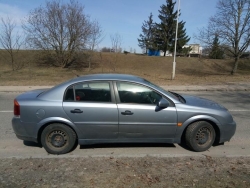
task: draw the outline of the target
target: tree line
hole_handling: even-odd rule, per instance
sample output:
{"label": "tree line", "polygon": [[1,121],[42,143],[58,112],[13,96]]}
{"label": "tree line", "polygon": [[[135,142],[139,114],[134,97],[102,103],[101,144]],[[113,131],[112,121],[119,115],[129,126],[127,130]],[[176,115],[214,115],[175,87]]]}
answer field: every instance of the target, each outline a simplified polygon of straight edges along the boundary
{"label": "tree line", "polygon": [[[84,6],[75,0],[71,0],[67,3],[58,0],[46,1],[45,6],[41,6],[32,10],[22,24],[23,33],[14,32],[16,26],[15,21],[10,18],[1,19],[0,43],[8,55],[8,61],[11,65],[13,71],[22,68],[23,64],[18,55],[21,49],[33,49],[41,51],[41,60],[55,66],[66,68],[77,62],[81,61],[83,52],[87,57],[91,57],[92,52],[98,45],[104,37],[102,28],[97,20],[92,20],[84,13]],[[234,64],[231,73],[234,74],[237,70],[239,62],[239,58],[249,49],[250,39],[250,0],[218,0],[216,8],[216,14],[210,18],[206,27],[200,28],[194,37],[201,42],[203,47],[207,49],[208,53],[211,58],[224,58],[224,54],[228,54],[229,56],[234,58]],[[142,23],[142,32],[139,36],[138,40],[138,44],[142,49],[149,50],[162,50],[165,56],[167,51],[172,52],[174,51],[176,21],[178,12],[175,9],[176,1],[170,0],[166,0],[166,3],[161,6],[158,14],[159,23],[154,22],[152,12],[149,16],[147,20]],[[185,25],[184,21],[178,21],[177,49],[177,53],[187,54],[191,49],[187,48],[182,47],[189,42],[190,38],[186,33]],[[121,45],[122,37],[118,34],[110,35],[112,46],[110,51],[121,52]],[[88,59],[89,69],[91,66],[91,58]]]}
{"label": "tree line", "polygon": [[223,55],[226,54],[234,59],[234,63],[232,69],[231,74],[234,74],[238,70],[239,59],[249,47],[250,43],[250,0],[218,0],[216,8],[217,10],[214,16],[210,17],[209,21],[206,27],[200,28],[197,35],[195,36],[202,44],[203,42],[204,47],[208,49],[209,55],[212,58],[223,58]]}
{"label": "tree line", "polygon": [[[202,28],[198,29],[198,33],[194,35],[194,38],[198,40],[202,44],[204,51],[206,51],[209,57],[215,59],[221,59],[225,57],[225,55],[234,58],[234,64],[232,68],[231,74],[234,74],[237,70],[239,62],[239,58],[249,49],[250,41],[250,0],[218,0],[215,15],[210,17],[207,26]],[[160,8],[158,17],[161,23],[154,22],[152,13],[149,15],[148,20],[144,21],[142,25],[142,32],[139,36],[138,41],[138,46],[147,51],[148,50],[162,50],[165,57],[166,51],[173,52],[175,40],[175,30],[176,26],[177,12],[174,8],[176,3],[171,0],[166,0],[166,4],[162,5]],[[177,53],[181,53],[186,54],[190,52],[191,48],[183,48],[183,46],[189,42],[190,38],[186,34],[185,25],[185,21],[180,21],[178,30],[177,43]]]}
{"label": "tree line", "polygon": [[84,12],[84,6],[76,1],[74,0],[70,0],[67,4],[59,0],[55,0],[53,1],[46,1],[45,6],[41,6],[32,10],[25,21],[22,26],[24,33],[20,34],[13,32],[16,26],[15,21],[8,17],[4,19],[1,17],[2,26],[2,30],[0,34],[0,43],[7,52],[10,58],[9,59],[13,71],[20,69],[23,65],[18,58],[19,49],[31,49],[40,50],[42,59],[55,66],[66,68],[70,66],[78,60],[84,50],[93,51],[96,46],[103,40],[103,32],[98,20],[91,20]]}

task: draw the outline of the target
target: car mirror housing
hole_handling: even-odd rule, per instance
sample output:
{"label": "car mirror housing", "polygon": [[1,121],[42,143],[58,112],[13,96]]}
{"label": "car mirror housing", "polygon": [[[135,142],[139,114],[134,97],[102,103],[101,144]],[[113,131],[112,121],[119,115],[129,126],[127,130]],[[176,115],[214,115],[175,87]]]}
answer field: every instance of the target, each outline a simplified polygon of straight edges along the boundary
{"label": "car mirror housing", "polygon": [[163,108],[167,108],[169,106],[169,102],[165,99],[163,98],[159,100],[157,104],[158,107]]}

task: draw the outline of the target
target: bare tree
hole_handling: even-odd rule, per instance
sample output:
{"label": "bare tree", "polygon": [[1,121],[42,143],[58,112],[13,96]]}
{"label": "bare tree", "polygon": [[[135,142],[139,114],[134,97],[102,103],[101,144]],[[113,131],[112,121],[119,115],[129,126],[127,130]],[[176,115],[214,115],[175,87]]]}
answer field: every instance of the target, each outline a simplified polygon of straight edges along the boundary
{"label": "bare tree", "polygon": [[115,50],[113,51],[117,53],[118,52],[122,50],[120,50],[121,48],[122,38],[120,34],[118,33],[110,35],[111,42],[112,46],[112,49]]}
{"label": "bare tree", "polygon": [[22,40],[21,35],[18,34],[18,32],[14,32],[15,28],[16,28],[16,24],[11,18],[7,17],[6,19],[2,18],[1,19],[2,29],[0,33],[0,43],[2,46],[6,51],[8,55],[8,57],[7,58],[11,65],[13,71],[20,69],[23,67],[23,61],[19,60],[18,57],[19,51],[22,45]]}
{"label": "bare tree", "polygon": [[90,50],[93,51],[94,51],[95,47],[96,47],[101,43],[104,38],[103,31],[98,21],[96,20],[92,22],[92,26],[91,33],[89,38],[89,42]]}
{"label": "bare tree", "polygon": [[96,20],[91,23],[91,33],[89,37],[88,43],[89,47],[89,50],[87,51],[88,57],[88,69],[90,72],[91,68],[92,60],[94,55],[95,55],[94,51],[97,46],[98,48],[98,46],[104,38],[103,33],[103,31],[98,21]]}
{"label": "bare tree", "polygon": [[213,42],[215,36],[218,36],[223,48],[231,54],[234,58],[234,64],[232,69],[231,74],[234,74],[237,70],[240,56],[246,51],[250,43],[250,0],[219,0],[217,4],[217,11],[216,15],[210,18],[209,22],[207,27],[201,29],[196,37],[198,39],[204,43],[208,46],[211,46]]}
{"label": "bare tree", "polygon": [[110,60],[111,70],[112,68],[114,72],[116,71],[116,67],[118,60],[118,53],[121,53],[122,51],[121,45],[122,39],[121,35],[118,33],[110,35],[111,42],[112,46],[112,51],[115,52],[114,58],[113,58],[111,62]]}
{"label": "bare tree", "polygon": [[54,65],[66,68],[72,64],[76,60],[77,54],[86,48],[87,42],[92,32],[91,21],[90,23],[89,17],[84,14],[84,7],[76,1],[72,0],[68,3],[64,4],[59,0],[52,1],[48,1],[44,7],[40,7],[33,10],[30,14],[27,20],[27,24],[23,26],[28,35],[27,39],[29,43],[33,48],[42,50],[51,61],[49,62]]}

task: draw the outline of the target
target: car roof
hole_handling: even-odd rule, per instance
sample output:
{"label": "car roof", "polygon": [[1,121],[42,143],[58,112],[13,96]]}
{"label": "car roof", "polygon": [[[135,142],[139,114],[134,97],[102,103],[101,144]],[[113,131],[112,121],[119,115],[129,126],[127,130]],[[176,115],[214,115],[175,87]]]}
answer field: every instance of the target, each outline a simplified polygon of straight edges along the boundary
{"label": "car roof", "polygon": [[144,83],[147,81],[144,79],[136,76],[125,74],[89,74],[91,75],[80,76],[67,81],[60,84],[50,89],[43,93],[39,96],[40,99],[49,100],[47,99],[54,100],[59,100],[63,98],[62,95],[63,95],[66,88],[71,85],[79,82],[90,81],[101,80],[116,81],[114,80],[129,81],[139,83]]}
{"label": "car roof", "polygon": [[138,82],[142,82],[146,81],[144,79],[137,76],[126,74],[92,74],[88,75],[80,76],[71,80],[73,82],[83,81],[94,80],[116,80],[131,81]]}
{"label": "car roof", "polygon": [[[40,95],[39,96],[40,99],[45,100],[61,101],[63,98],[64,93],[67,87],[68,87],[71,85],[79,82],[100,80],[115,81],[119,80],[120,81],[124,81],[133,82],[145,85],[148,85],[148,81],[140,77],[132,75],[126,74],[89,74],[91,75],[80,76],[67,81],[56,86],[48,90]],[[174,99],[174,98],[168,97],[173,101],[176,103],[180,102]],[[151,87],[155,88],[152,86],[151,86]],[[164,91],[159,91],[162,92]]]}

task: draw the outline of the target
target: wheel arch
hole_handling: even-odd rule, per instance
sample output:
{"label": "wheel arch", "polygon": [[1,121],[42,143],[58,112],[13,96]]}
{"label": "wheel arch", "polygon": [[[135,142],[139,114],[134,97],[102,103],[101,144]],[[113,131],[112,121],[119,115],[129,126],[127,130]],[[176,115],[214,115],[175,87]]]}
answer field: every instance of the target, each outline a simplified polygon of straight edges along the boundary
{"label": "wheel arch", "polygon": [[220,139],[221,134],[220,129],[220,124],[218,120],[213,117],[209,116],[201,115],[197,116],[195,116],[188,119],[183,123],[180,130],[176,132],[178,133],[176,135],[177,139],[178,137],[180,138],[180,142],[183,142],[185,135],[187,129],[189,125],[196,122],[203,121],[210,123],[213,127],[215,131],[215,140],[213,145],[218,144]]}
{"label": "wheel arch", "polygon": [[72,129],[75,132],[76,136],[77,143],[78,141],[79,131],[75,125],[70,121],[66,119],[59,117],[55,117],[57,118],[49,118],[45,119],[38,123],[37,138],[38,143],[41,143],[41,135],[43,131],[48,125],[53,124],[57,124],[55,123],[62,124],[63,124],[67,126]]}

